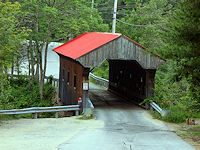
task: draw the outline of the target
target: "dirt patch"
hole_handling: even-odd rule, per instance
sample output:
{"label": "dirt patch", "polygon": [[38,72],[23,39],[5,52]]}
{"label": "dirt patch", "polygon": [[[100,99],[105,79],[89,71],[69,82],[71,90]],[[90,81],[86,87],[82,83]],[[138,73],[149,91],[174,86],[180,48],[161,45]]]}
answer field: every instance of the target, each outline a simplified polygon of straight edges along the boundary
{"label": "dirt patch", "polygon": [[178,124],[165,122],[165,123],[168,127],[169,129],[173,131],[185,141],[187,142],[196,148],[196,150],[200,150],[200,119],[195,119],[196,124],[194,125],[188,125],[185,123]]}

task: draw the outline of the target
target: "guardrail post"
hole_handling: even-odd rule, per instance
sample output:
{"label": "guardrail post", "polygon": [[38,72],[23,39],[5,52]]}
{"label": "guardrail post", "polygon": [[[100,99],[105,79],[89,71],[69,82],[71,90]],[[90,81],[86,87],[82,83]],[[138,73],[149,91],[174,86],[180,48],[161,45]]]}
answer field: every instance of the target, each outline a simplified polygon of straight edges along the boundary
{"label": "guardrail post", "polygon": [[58,118],[58,112],[55,113],[55,118]]}
{"label": "guardrail post", "polygon": [[79,110],[76,110],[75,112],[75,116],[78,116],[79,114]]}
{"label": "guardrail post", "polygon": [[37,119],[38,116],[37,113],[34,113],[34,119]]}

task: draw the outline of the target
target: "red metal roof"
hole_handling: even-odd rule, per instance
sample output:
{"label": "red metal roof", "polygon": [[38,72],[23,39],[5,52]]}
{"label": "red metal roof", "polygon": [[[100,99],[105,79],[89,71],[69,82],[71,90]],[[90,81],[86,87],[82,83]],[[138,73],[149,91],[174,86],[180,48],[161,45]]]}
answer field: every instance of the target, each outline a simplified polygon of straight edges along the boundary
{"label": "red metal roof", "polygon": [[91,51],[113,40],[121,36],[121,34],[102,33],[100,33],[96,32],[93,32],[89,33],[84,33],[81,35],[69,41],[58,47],[52,50],[54,51],[65,56],[69,57],[73,59],[76,59],[85,54],[86,54]]}
{"label": "red metal roof", "polygon": [[[121,36],[122,34],[103,33],[102,33],[98,32],[93,32],[89,33],[84,33],[81,35],[69,41],[58,47],[52,50],[62,55],[69,57],[73,59],[76,59],[80,57],[101,46]],[[125,36],[127,38],[135,43],[140,46],[146,49],[146,48],[142,46],[134,41]]]}

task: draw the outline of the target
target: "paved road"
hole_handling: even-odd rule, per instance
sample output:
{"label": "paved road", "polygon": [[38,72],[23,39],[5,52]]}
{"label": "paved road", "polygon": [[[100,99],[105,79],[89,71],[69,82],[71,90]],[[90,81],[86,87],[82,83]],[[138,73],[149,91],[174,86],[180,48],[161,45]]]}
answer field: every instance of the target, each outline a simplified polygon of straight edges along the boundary
{"label": "paved road", "polygon": [[[123,101],[119,98],[107,92],[107,91],[95,88],[97,90],[91,90],[90,95],[95,107],[95,112],[96,120],[77,120],[76,117],[53,119],[55,118],[41,119],[23,119],[7,121],[0,123],[0,150],[195,150],[191,146],[182,140],[172,132],[160,121],[153,120],[148,112],[125,101]],[[93,88],[91,84],[89,88]]]}
{"label": "paved road", "polygon": [[[129,103],[123,101],[119,98],[115,96],[104,90],[94,90],[90,92],[91,98],[95,106],[95,113],[96,119],[104,122],[104,127],[96,129],[92,131],[86,130],[79,135],[67,142],[67,144],[60,147],[62,150],[66,149],[87,150],[194,150],[194,148],[189,145],[182,140],[174,133],[169,130],[162,122],[158,121],[152,119],[148,112]],[[77,140],[80,142],[76,144]]]}

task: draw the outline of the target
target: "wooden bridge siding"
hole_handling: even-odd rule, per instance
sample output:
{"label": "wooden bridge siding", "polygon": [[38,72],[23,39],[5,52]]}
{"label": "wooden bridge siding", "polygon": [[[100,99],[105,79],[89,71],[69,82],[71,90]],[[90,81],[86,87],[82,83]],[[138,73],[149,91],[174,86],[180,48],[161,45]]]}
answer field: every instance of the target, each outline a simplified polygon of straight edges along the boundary
{"label": "wooden bridge siding", "polygon": [[81,57],[77,59],[84,67],[95,67],[101,65],[104,60],[109,59],[114,59],[131,60],[135,60],[145,69],[157,69],[159,66],[161,64],[165,61],[156,56],[152,55],[149,53],[144,49],[138,45],[137,45],[131,41],[122,36],[100,47]]}
{"label": "wooden bridge siding", "polygon": [[[79,97],[82,97],[83,93],[82,89],[83,71],[84,68],[76,62],[74,60],[66,58],[65,56],[60,55],[60,67],[59,84],[59,88],[60,86],[59,93],[59,97],[65,106],[66,105],[77,104],[77,101]],[[74,77],[76,74],[76,88],[74,88]],[[69,84],[67,84],[67,83],[68,77],[69,79]],[[69,72],[69,78],[68,76],[68,71]]]}

